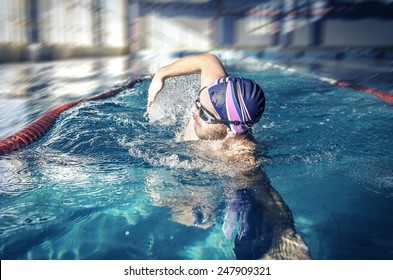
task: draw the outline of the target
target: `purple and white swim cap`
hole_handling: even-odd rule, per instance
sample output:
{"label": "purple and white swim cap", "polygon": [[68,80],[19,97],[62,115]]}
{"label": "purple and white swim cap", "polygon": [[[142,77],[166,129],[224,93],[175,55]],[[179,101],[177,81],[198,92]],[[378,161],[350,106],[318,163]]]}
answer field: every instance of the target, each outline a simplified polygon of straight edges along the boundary
{"label": "purple and white swim cap", "polygon": [[226,124],[234,133],[239,134],[243,133],[251,128],[251,126],[260,120],[265,107],[265,101],[264,92],[256,82],[252,80],[244,78],[225,77],[217,80],[209,86],[208,90],[212,104],[222,120],[236,121],[240,124]]}

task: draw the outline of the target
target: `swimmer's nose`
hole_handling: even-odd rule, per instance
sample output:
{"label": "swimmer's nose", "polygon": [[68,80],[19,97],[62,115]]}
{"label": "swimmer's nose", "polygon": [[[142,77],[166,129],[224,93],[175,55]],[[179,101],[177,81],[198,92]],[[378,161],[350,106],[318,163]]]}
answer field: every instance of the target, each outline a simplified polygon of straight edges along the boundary
{"label": "swimmer's nose", "polygon": [[191,113],[195,123],[199,123],[200,122],[199,111],[198,109],[194,107],[194,108],[191,109]]}
{"label": "swimmer's nose", "polygon": [[195,107],[194,106],[191,110],[191,112],[194,116],[194,114],[198,114],[199,110]]}

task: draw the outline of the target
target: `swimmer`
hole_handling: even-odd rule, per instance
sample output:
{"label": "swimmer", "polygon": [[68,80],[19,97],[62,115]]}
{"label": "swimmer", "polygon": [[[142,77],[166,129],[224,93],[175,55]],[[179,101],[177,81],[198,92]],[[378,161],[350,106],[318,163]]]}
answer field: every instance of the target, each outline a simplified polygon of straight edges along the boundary
{"label": "swimmer", "polygon": [[200,73],[201,89],[195,102],[195,106],[191,112],[192,116],[190,121],[184,132],[183,139],[187,141],[192,140],[221,140],[224,148],[218,152],[223,154],[218,156],[224,157],[233,164],[239,163],[239,157],[243,157],[242,164],[237,164],[240,169],[244,171],[255,168],[255,156],[257,152],[256,142],[252,134],[252,126],[260,120],[265,106],[265,102],[264,93],[260,87],[255,81],[243,78],[239,78],[229,77],[221,62],[215,55],[209,54],[204,54],[200,55],[193,55],[182,58],[170,65],[160,68],[154,77],[149,88],[148,103],[148,107],[152,104],[163,87],[167,78],[189,74]]}
{"label": "swimmer", "polygon": [[[211,156],[218,157],[241,172],[228,185],[226,198],[229,202],[226,208],[226,216],[223,226],[224,235],[229,239],[235,234],[235,253],[238,258],[282,259],[310,259],[308,248],[301,237],[296,233],[291,211],[278,193],[271,185],[270,181],[262,170],[258,159],[259,151],[256,141],[252,133],[252,127],[260,120],[265,108],[265,96],[263,90],[255,81],[240,77],[230,77],[219,59],[214,54],[201,54],[184,57],[169,65],[160,68],[156,73],[153,78],[148,91],[148,107],[152,104],[164,86],[166,79],[182,75],[193,74],[200,74],[201,88],[191,113],[192,117],[183,135],[184,141],[203,140],[221,141],[221,148],[208,151]],[[263,245],[258,245],[258,241],[265,240],[263,235],[271,237],[269,242],[265,241]]]}

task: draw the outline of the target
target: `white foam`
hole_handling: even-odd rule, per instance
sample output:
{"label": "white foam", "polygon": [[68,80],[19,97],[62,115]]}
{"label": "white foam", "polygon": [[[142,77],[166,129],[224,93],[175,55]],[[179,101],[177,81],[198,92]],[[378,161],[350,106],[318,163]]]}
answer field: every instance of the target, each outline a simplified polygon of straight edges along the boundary
{"label": "white foam", "polygon": [[337,82],[337,80],[331,78],[323,77],[319,77],[320,80],[326,82],[327,82],[331,84],[336,84]]}

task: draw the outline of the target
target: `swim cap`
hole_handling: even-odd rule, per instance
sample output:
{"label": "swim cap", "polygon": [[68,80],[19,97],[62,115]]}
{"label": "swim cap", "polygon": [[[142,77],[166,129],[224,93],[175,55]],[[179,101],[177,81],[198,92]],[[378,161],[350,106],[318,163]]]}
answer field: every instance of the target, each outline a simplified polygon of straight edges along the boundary
{"label": "swim cap", "polygon": [[212,104],[222,120],[239,121],[240,125],[232,124],[226,124],[234,133],[239,134],[243,133],[251,128],[251,126],[260,120],[265,107],[265,101],[264,92],[256,82],[252,80],[244,78],[225,77],[217,80],[209,86],[208,90]]}

